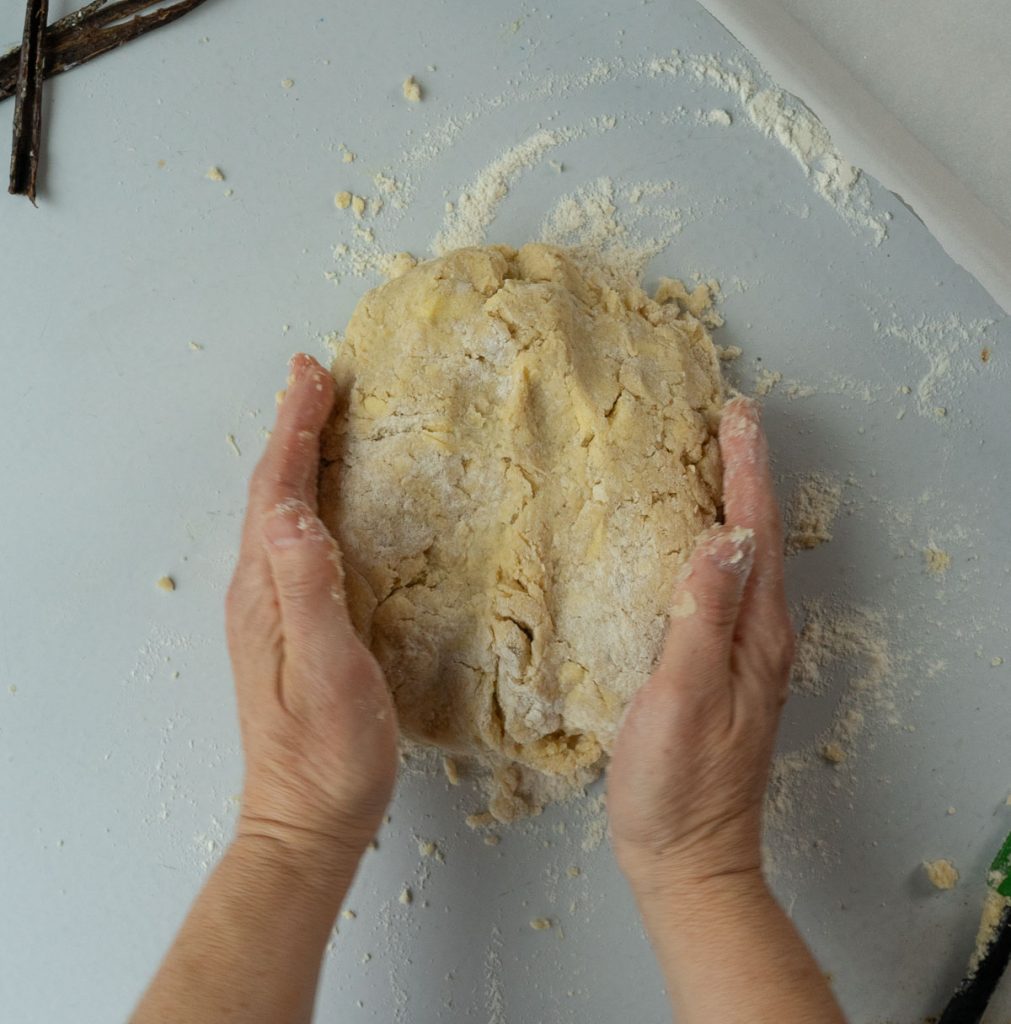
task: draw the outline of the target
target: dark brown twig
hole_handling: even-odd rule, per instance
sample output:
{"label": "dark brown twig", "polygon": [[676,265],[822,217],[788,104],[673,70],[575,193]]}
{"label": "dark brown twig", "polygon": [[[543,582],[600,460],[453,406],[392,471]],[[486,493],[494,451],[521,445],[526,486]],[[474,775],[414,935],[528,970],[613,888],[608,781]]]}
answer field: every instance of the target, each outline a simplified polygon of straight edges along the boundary
{"label": "dark brown twig", "polygon": [[[179,0],[146,14],[142,13],[162,4],[164,0],[120,0],[111,4],[106,0],[93,0],[82,8],[51,25],[45,34],[44,43],[45,62],[44,73],[47,79],[70,70],[155,29],[171,23],[201,5],[206,0]],[[0,57],[0,101],[15,94],[20,52],[14,50]]]}
{"label": "dark brown twig", "polygon": [[19,67],[16,85],[12,156],[10,168],[9,193],[26,196],[35,204],[38,165],[41,142],[42,107],[45,55],[43,40],[48,20],[48,0],[27,0],[24,34],[19,56]]}

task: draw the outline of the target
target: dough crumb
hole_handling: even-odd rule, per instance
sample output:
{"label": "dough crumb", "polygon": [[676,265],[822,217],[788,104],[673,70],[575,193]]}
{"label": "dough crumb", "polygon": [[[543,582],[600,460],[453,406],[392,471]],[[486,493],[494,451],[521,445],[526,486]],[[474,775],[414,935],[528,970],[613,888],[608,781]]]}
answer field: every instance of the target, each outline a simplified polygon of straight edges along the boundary
{"label": "dough crumb", "polygon": [[188,344],[189,349],[192,351],[203,351],[205,346],[195,341],[190,341]]}
{"label": "dough crumb", "polygon": [[763,369],[757,374],[754,390],[755,395],[759,397],[764,397],[768,395],[776,385],[782,381],[782,372]]}
{"label": "dough crumb", "polygon": [[957,813],[957,809],[953,806],[949,806],[946,811],[947,816],[952,816]]}
{"label": "dough crumb", "polygon": [[709,111],[706,119],[710,124],[722,126],[730,126],[732,123],[732,117],[728,111],[721,109],[714,109]]}
{"label": "dough crumb", "polygon": [[281,81],[282,88],[286,89],[291,89],[295,84],[294,80],[290,78],[286,78]]}
{"label": "dough crumb", "polygon": [[959,872],[950,859],[941,858],[933,861],[923,861],[923,867],[928,879],[935,888],[942,891],[947,891],[953,889],[959,881]]}
{"label": "dough crumb", "polygon": [[419,839],[417,842],[419,855],[426,858],[437,856],[438,850],[436,843],[432,841]]}
{"label": "dough crumb", "polygon": [[342,210],[346,209],[351,205],[353,197],[351,192],[345,190],[337,193],[334,198],[334,204],[337,208]]}
{"label": "dough crumb", "polygon": [[839,765],[844,763],[847,759],[847,754],[843,747],[837,742],[828,742],[821,746],[820,753],[824,760],[834,765]]}
{"label": "dough crumb", "polygon": [[942,575],[950,568],[952,560],[950,553],[938,548],[933,545],[929,545],[923,552],[924,561],[926,565],[927,571],[933,575]]}
{"label": "dough crumb", "polygon": [[360,218],[364,216],[365,208],[365,201],[363,197],[357,195],[353,195],[351,201],[351,207],[356,217]]}
{"label": "dough crumb", "polygon": [[401,276],[417,265],[417,259],[408,252],[399,252],[390,258],[382,269],[386,277],[391,280]]}
{"label": "dough crumb", "polygon": [[206,178],[211,181],[220,182],[225,180],[225,176],[221,169],[216,166],[211,166],[206,173]]}
{"label": "dough crumb", "polygon": [[415,79],[413,75],[404,80],[402,87],[402,91],[404,98],[411,102],[419,102],[422,98],[422,92],[419,84]]}
{"label": "dough crumb", "polygon": [[226,442],[236,456],[241,456],[241,450],[234,435],[235,434],[226,434]]}
{"label": "dough crumb", "polygon": [[166,592],[172,592],[176,590],[176,584],[174,580],[171,576],[165,575],[158,579],[156,583],[157,587]]}
{"label": "dough crumb", "polygon": [[484,836],[484,842],[486,846],[497,846],[500,842],[500,837],[496,834],[490,833]]}
{"label": "dough crumb", "polygon": [[716,345],[717,354],[720,361],[729,362],[736,360],[743,354],[743,349],[739,346],[734,345],[726,346]]}
{"label": "dough crumb", "polygon": [[411,904],[413,900],[413,893],[409,887],[404,887],[398,897],[398,901],[400,904],[407,905]]}
{"label": "dough crumb", "polygon": [[450,784],[454,786],[459,785],[460,780],[459,769],[456,761],[452,758],[447,756],[442,758],[442,766],[446,777]]}
{"label": "dough crumb", "polygon": [[995,656],[990,660],[991,667],[999,667],[1003,665],[1004,661],[1003,657]]}
{"label": "dough crumb", "polygon": [[470,828],[475,830],[487,827],[495,823],[497,819],[488,811],[483,811],[470,814],[465,819],[465,824]]}
{"label": "dough crumb", "polygon": [[531,919],[530,926],[534,931],[542,931],[550,929],[552,927],[552,923],[550,919],[542,917]]}
{"label": "dough crumb", "polygon": [[720,292],[720,285],[714,280],[699,284],[690,292],[681,280],[662,277],[654,294],[654,301],[661,304],[673,303],[678,310],[699,320],[708,327],[718,327],[723,325],[724,319],[715,309],[716,298]]}
{"label": "dough crumb", "polygon": [[787,526],[786,553],[793,554],[802,550],[810,550],[833,539],[832,527],[841,502],[842,490],[839,484],[824,474],[813,473],[799,481],[787,502],[785,516]]}
{"label": "dough crumb", "polygon": [[573,878],[579,877],[582,873],[581,868],[577,866],[570,866],[567,870],[568,877]]}
{"label": "dough crumb", "polygon": [[357,918],[356,912],[350,909],[345,909],[342,913],[341,917],[347,920],[353,920]]}

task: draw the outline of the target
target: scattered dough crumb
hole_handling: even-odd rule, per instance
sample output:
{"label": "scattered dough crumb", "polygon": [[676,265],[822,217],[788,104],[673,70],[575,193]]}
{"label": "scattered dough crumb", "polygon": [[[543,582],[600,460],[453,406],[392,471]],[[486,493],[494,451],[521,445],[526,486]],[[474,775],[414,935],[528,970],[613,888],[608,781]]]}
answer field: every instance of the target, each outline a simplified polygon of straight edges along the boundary
{"label": "scattered dough crumb", "polygon": [[535,918],[530,921],[530,926],[533,930],[540,931],[548,930],[552,927],[552,923],[550,919],[542,917]]}
{"label": "scattered dough crumb", "polygon": [[722,126],[730,126],[732,123],[732,117],[728,111],[721,109],[714,109],[709,111],[706,119],[711,124]]}
{"label": "scattered dough crumb", "polygon": [[500,837],[496,834],[490,833],[484,836],[484,841],[485,845],[492,846],[497,846],[500,842]]}
{"label": "scattered dough crumb", "polygon": [[812,549],[832,539],[832,527],[841,502],[842,490],[839,484],[823,474],[813,473],[800,480],[787,503],[785,516],[787,525],[786,554]]}
{"label": "scattered dough crumb", "polygon": [[190,350],[195,351],[203,351],[204,347],[203,345],[195,341],[189,341],[189,346]]}
{"label": "scattered dough crumb", "polygon": [[924,861],[923,866],[929,881],[936,889],[944,891],[954,889],[959,879],[959,873],[952,861],[944,858],[931,861]]}
{"label": "scattered dough crumb", "polygon": [[757,374],[754,390],[755,395],[761,397],[767,396],[777,384],[782,381],[782,374],[781,372],[764,369]]}
{"label": "scattered dough crumb", "polygon": [[847,758],[846,752],[840,744],[835,742],[827,742],[821,748],[820,753],[824,760],[834,765],[838,765],[844,763]]}
{"label": "scattered dough crumb", "polygon": [[438,851],[435,843],[427,840],[418,840],[418,852],[423,857],[434,857]]}
{"label": "scattered dough crumb", "polygon": [[582,872],[580,867],[576,866],[570,866],[567,871],[568,876],[571,878],[575,878],[580,876]]}
{"label": "scattered dough crumb", "polygon": [[346,920],[354,920],[357,916],[356,912],[350,909],[345,909],[342,913],[342,917]]}
{"label": "scattered dough crumb", "polygon": [[211,181],[220,182],[225,180],[225,176],[221,169],[217,166],[213,166],[206,172],[206,178]]}
{"label": "scattered dough crumb", "polygon": [[241,451],[233,434],[226,434],[226,441],[233,451],[236,456],[241,456]]}
{"label": "scattered dough crumb", "polygon": [[286,78],[281,81],[282,88],[287,89],[291,89],[295,84],[294,80],[290,78]]}
{"label": "scattered dough crumb", "polygon": [[923,554],[926,566],[928,572],[934,575],[943,575],[950,567],[952,559],[950,553],[931,545],[924,549]]}
{"label": "scattered dough crumb", "polygon": [[996,656],[992,658],[990,663],[992,667],[999,667],[1003,665],[1004,661],[1003,657]]}
{"label": "scattered dough crumb", "polygon": [[483,811],[468,815],[465,820],[466,825],[470,828],[475,830],[486,827],[496,822],[495,817],[488,811]]}
{"label": "scattered dough crumb", "polygon": [[450,784],[454,786],[459,785],[460,780],[459,769],[456,761],[452,758],[447,756],[442,758],[442,764],[445,775]]}
{"label": "scattered dough crumb", "polygon": [[223,193],[225,197],[229,198],[234,195],[234,189],[228,188]]}
{"label": "scattered dough crumb", "polygon": [[404,98],[411,102],[419,102],[422,97],[421,87],[414,77],[410,75],[403,83],[402,90]]}
{"label": "scattered dough crumb", "polygon": [[717,345],[716,347],[718,358],[724,362],[729,362],[738,359],[743,353],[743,349],[739,346],[734,345],[726,346]]}
{"label": "scattered dough crumb", "polygon": [[364,215],[365,209],[365,201],[363,197],[355,195],[351,200],[351,207],[355,215],[360,218]]}
{"label": "scattered dough crumb", "polygon": [[353,197],[351,193],[345,190],[337,193],[334,198],[334,204],[339,209],[346,209],[351,205]]}
{"label": "scattered dough crumb", "polygon": [[398,897],[398,902],[405,905],[411,904],[413,900],[413,893],[409,887],[404,887]]}
{"label": "scattered dough crumb", "polygon": [[156,585],[162,590],[166,592],[172,592],[176,590],[176,584],[174,580],[171,576],[166,575],[158,579]]}
{"label": "scattered dough crumb", "polygon": [[946,813],[948,816],[952,816],[956,814],[956,808],[953,806],[948,806]]}

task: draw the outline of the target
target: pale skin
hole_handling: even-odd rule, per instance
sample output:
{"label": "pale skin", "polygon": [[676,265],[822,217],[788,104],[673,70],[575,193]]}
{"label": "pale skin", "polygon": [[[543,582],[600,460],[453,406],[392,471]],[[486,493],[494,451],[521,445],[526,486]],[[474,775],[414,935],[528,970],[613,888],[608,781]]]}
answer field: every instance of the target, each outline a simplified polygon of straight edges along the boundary
{"label": "pale skin", "polygon": [[[296,356],[272,437],[252,479],[240,555],[227,600],[227,627],[247,770],[236,835],[196,902],[132,1019],[132,1024],[306,1024],[311,1020],[323,950],[365,850],[378,829],[394,787],[397,764],[397,718],[379,666],[352,629],[344,601],[340,551],[315,514],[320,432],[334,405],[333,378],[308,356]],[[756,406],[740,399],[726,406],[720,436],[725,466],[725,523],[702,538],[678,584],[667,641],[656,671],[635,698],[620,731],[607,776],[613,848],[635,896],[664,975],[678,1024],[845,1024],[817,963],[771,894],[760,870],[761,807],[792,655],[792,633],[786,608],[780,523]]]}

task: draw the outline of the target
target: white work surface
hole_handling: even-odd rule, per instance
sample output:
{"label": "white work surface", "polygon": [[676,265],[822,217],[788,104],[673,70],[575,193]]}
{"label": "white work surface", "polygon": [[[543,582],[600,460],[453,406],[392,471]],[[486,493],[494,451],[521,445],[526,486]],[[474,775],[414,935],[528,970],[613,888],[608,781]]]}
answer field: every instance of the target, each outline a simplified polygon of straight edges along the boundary
{"label": "white work surface", "polygon": [[782,87],[797,93],[821,117],[848,158],[879,178],[914,209],[957,262],[969,269],[1007,310],[1011,310],[1011,135],[1005,129],[1011,104],[1011,75],[1007,59],[1011,46],[1011,10],[1005,0],[895,0],[851,0],[843,5],[834,0],[701,0],[732,33],[757,56]]}
{"label": "white work surface", "polygon": [[[845,767],[814,766],[786,824],[768,836],[776,889],[819,956],[854,1022],[912,1024],[939,1010],[960,974],[976,927],[986,865],[1011,824],[1009,736],[1007,457],[1011,324],[979,285],[951,261],[901,201],[871,182],[870,204],[889,232],[879,246],[814,193],[794,158],[742,117],[733,95],[686,75],[633,71],[670,50],[748,60],[724,29],[691,1],[592,0],[534,8],[453,1],[427,5],[212,0],[181,22],[52,83],[46,107],[46,156],[39,210],[14,197],[0,200],[4,507],[0,537],[0,936],[0,1017],[14,1024],[124,1020],[228,836],[242,771],[221,614],[250,476],[292,350],[325,354],[321,336],[343,325],[371,278],[346,273],[332,246],[354,241],[352,213],[333,208],[339,188],[375,196],[374,172],[414,181],[410,204],[366,221],[386,249],[425,254],[455,198],[478,171],[544,126],[590,126],[515,176],[487,239],[518,244],[535,237],[560,196],[606,175],[616,184],[673,179],[682,227],[646,274],[717,277],[723,284],[721,344],[745,349],[728,373],[747,391],[761,366],[785,375],[764,400],[784,495],[797,475],[820,470],[845,483],[833,542],[789,559],[792,598],[819,596],[879,613],[891,649],[894,710],[874,709]],[[318,1020],[556,1022],[666,1019],[661,983],[627,890],[584,804],[552,809],[488,845],[462,821],[482,800],[473,785],[406,771],[377,851],[368,855],[326,960]],[[788,704],[781,750],[807,746],[831,718],[835,696],[862,668],[839,663],[829,673],[829,694]],[[953,893],[931,892],[919,863],[950,856],[963,874]],[[953,556],[943,577],[926,573],[922,551],[933,542]],[[21,14],[8,3],[0,16],[0,38],[17,38]],[[426,92],[419,106],[404,102],[400,82],[413,72]],[[427,163],[401,157],[436,125]],[[419,857],[417,838],[436,840],[445,860]],[[730,112],[731,127],[699,120],[712,108]],[[1007,986],[991,1020],[1011,1015]],[[167,572],[179,583],[170,595],[154,585]],[[225,171],[225,183],[204,178],[211,164]],[[528,922],[543,915],[555,926],[534,932]],[[405,884],[415,891],[410,907],[396,900]],[[343,164],[339,143],[358,154]]]}

